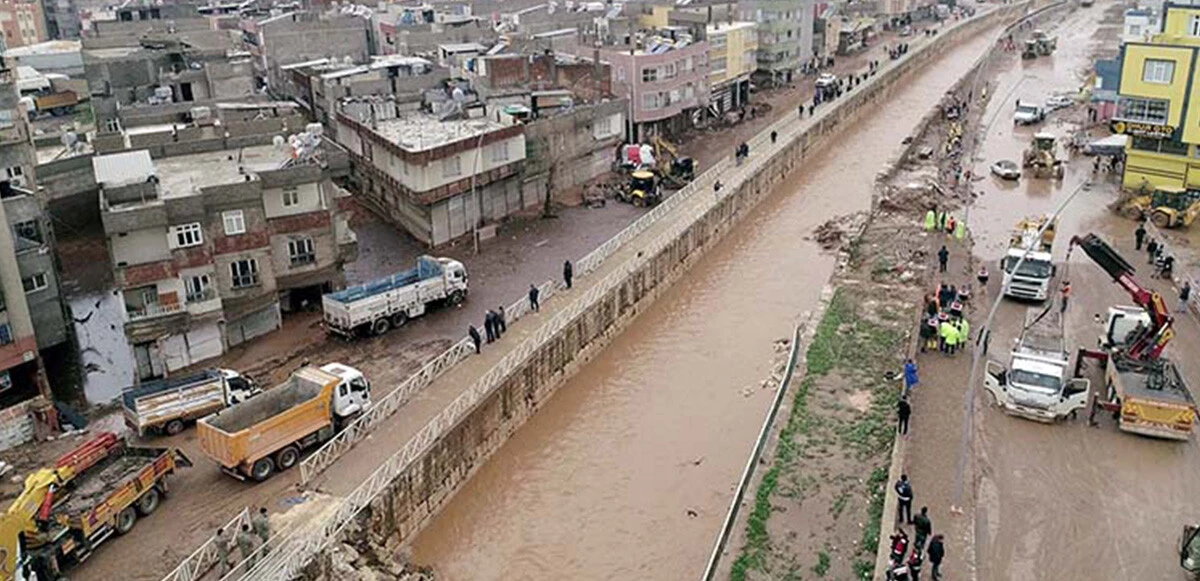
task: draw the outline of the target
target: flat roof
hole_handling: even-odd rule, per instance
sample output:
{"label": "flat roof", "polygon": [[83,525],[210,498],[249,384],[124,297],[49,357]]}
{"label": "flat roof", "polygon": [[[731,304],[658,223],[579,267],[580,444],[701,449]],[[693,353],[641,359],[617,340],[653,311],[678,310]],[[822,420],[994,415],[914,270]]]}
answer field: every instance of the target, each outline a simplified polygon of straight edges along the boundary
{"label": "flat roof", "polygon": [[5,57],[21,57],[35,55],[44,55],[80,52],[82,48],[82,42],[77,40],[56,40],[19,47],[15,47],[7,50],[3,53]]}
{"label": "flat roof", "polygon": [[91,159],[96,182],[110,187],[114,187],[143,182],[155,174],[155,167],[148,150],[139,150],[96,156]]}
{"label": "flat roof", "polygon": [[379,121],[374,131],[383,138],[397,145],[405,151],[415,152],[427,150],[503,129],[508,126],[485,117],[460,120],[440,121],[432,115],[421,113],[406,115],[398,118]]}
{"label": "flat roof", "polygon": [[244,174],[239,172],[239,165],[249,174],[280,169],[290,157],[290,148],[277,149],[273,144],[236,149],[155,159],[156,174],[160,180],[161,198],[168,199],[198,194],[200,188],[245,181]]}
{"label": "flat roof", "polygon": [[449,44],[439,44],[437,48],[450,52],[458,52],[477,51],[482,52],[487,48],[478,43],[451,43]]}
{"label": "flat roof", "polygon": [[727,22],[720,22],[708,24],[706,29],[709,33],[718,32],[724,33],[733,30],[748,28],[753,28],[757,23],[746,21],[736,21],[731,23]]}

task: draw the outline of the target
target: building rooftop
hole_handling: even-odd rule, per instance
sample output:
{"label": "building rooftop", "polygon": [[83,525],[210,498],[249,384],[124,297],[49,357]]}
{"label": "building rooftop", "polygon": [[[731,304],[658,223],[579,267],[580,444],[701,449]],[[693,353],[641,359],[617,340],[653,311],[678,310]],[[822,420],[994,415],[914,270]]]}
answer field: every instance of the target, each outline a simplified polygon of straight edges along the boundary
{"label": "building rooftop", "polygon": [[719,22],[711,23],[706,26],[706,29],[709,34],[720,33],[726,33],[733,30],[754,28],[757,23],[746,21],[736,21],[732,22]]}
{"label": "building rooftop", "polygon": [[77,40],[56,40],[25,46],[12,48],[4,51],[3,56],[10,58],[16,58],[37,55],[45,55],[80,52],[82,48],[82,42]]}
{"label": "building rooftop", "polygon": [[504,124],[487,118],[477,118],[461,120],[441,121],[431,115],[422,113],[407,115],[397,118],[379,121],[375,129],[376,133],[407,151],[413,152],[424,151],[466,139],[478,137],[508,127]]}
{"label": "building rooftop", "polygon": [[280,169],[291,159],[291,147],[278,148],[272,144],[238,149],[163,158],[154,161],[156,174],[159,178],[162,199],[184,197],[197,194],[200,188],[246,181],[246,175]]}

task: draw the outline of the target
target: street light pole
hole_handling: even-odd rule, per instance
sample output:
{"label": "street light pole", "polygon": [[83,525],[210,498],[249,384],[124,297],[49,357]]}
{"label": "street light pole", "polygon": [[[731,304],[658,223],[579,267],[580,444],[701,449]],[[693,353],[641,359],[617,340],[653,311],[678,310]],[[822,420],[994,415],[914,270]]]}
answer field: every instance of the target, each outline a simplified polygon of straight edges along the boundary
{"label": "street light pole", "polygon": [[478,229],[481,218],[482,210],[481,200],[476,188],[478,171],[481,164],[482,148],[482,142],[484,137],[487,133],[485,124],[477,141],[477,145],[475,149],[476,153],[472,169],[471,180],[471,193],[475,206],[476,214],[473,221],[474,254],[479,255],[479,234]]}

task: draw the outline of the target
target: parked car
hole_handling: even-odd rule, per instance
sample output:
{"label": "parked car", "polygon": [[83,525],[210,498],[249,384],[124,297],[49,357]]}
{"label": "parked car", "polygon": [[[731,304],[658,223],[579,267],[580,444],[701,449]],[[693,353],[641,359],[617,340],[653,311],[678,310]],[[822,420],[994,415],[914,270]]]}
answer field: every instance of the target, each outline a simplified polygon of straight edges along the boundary
{"label": "parked car", "polygon": [[837,83],[838,79],[836,75],[829,73],[822,73],[817,79],[815,83],[817,88],[821,88],[831,86]]}
{"label": "parked car", "polygon": [[991,165],[991,173],[999,178],[1007,180],[1015,180],[1019,179],[1021,172],[1020,167],[1014,162],[1010,160],[1000,160]]}
{"label": "parked car", "polygon": [[1018,102],[1015,109],[1013,118],[1015,125],[1030,125],[1038,123],[1044,120],[1047,112],[1041,107],[1033,104]]}
{"label": "parked car", "polygon": [[1076,102],[1070,96],[1064,95],[1056,95],[1050,97],[1046,100],[1045,107],[1048,111],[1054,111],[1072,106]]}

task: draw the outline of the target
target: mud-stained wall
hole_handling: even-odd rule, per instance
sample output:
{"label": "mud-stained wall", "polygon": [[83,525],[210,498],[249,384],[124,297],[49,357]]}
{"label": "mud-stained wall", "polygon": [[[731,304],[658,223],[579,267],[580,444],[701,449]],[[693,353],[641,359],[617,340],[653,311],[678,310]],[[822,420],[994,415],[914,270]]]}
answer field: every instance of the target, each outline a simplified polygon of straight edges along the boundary
{"label": "mud-stained wall", "polygon": [[[371,506],[363,530],[370,531],[374,543],[391,545],[408,543],[484,461],[551,396],[558,386],[591,358],[723,236],[785,177],[797,164],[815,152],[863,107],[880,105],[909,72],[922,66],[962,40],[985,28],[1011,19],[1024,10],[1024,4],[1005,6],[988,15],[944,32],[935,43],[915,52],[898,67],[882,72],[862,89],[827,107],[818,123],[772,154],[760,171],[700,218],[588,310],[582,313],[513,374],[470,415],[439,440],[423,458],[395,480],[390,490]],[[327,556],[312,564],[308,573],[311,579],[334,579]]]}

